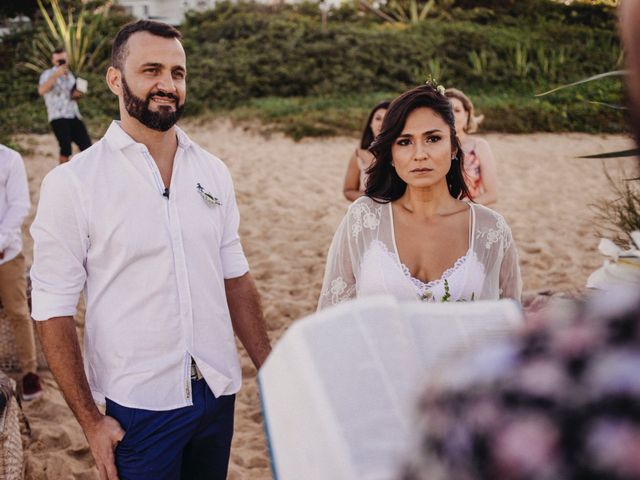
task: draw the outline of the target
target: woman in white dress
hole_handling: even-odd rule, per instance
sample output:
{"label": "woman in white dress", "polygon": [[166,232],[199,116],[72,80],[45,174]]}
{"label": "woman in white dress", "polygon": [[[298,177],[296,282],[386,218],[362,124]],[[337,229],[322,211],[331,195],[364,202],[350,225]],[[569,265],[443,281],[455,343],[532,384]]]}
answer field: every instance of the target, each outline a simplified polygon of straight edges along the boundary
{"label": "woman in white dress", "polygon": [[318,310],[355,297],[378,294],[391,294],[400,300],[443,301],[465,301],[504,298],[521,299],[521,281],[516,248],[509,228],[501,215],[481,205],[460,200],[469,196],[463,173],[464,154],[455,133],[455,123],[450,102],[441,88],[423,85],[406,92],[392,102],[385,117],[381,133],[370,147],[375,159],[368,171],[369,177],[365,194],[350,206],[335,235],[329,251]]}

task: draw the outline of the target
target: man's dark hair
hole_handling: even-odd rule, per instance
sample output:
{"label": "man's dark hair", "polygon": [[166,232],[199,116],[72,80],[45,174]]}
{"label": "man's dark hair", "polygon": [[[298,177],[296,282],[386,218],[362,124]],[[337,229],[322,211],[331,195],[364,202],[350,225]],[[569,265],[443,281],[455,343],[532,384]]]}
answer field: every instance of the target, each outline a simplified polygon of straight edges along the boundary
{"label": "man's dark hair", "polygon": [[430,85],[423,85],[405,92],[393,101],[389,107],[385,116],[380,133],[369,147],[369,151],[375,156],[374,163],[365,171],[368,175],[365,194],[381,204],[396,200],[404,194],[407,184],[400,178],[392,164],[392,146],[403,130],[407,119],[410,113],[419,108],[424,107],[431,109],[443,119],[449,127],[452,151],[457,153],[446,176],[449,191],[453,198],[470,198],[469,192],[465,183],[463,170],[464,154],[456,134],[454,114],[449,99]]}
{"label": "man's dark hair", "polygon": [[62,47],[58,47],[53,50],[53,54],[58,54],[66,52],[64,51],[66,50]]}
{"label": "man's dark hair", "polygon": [[148,20],[140,20],[126,25],[117,33],[112,46],[111,65],[116,68],[122,70],[128,53],[126,46],[130,36],[138,32],[147,32],[153,35],[165,38],[172,38],[181,39],[181,33],[174,27],[165,23]]}

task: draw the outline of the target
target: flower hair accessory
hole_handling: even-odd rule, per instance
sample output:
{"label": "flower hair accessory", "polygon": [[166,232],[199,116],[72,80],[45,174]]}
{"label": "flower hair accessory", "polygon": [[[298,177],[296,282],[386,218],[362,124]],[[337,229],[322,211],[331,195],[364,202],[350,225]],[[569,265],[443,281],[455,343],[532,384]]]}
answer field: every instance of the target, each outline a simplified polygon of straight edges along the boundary
{"label": "flower hair accessory", "polygon": [[439,94],[444,95],[445,93],[445,87],[442,85],[438,83],[438,82],[433,76],[429,75],[426,80],[425,84],[430,86],[436,90]]}
{"label": "flower hair accessory", "polygon": [[199,182],[198,184],[197,182],[196,189],[207,205],[211,207],[216,206],[221,206],[222,204],[219,200],[219,199],[213,196],[208,192],[204,190],[204,189]]}

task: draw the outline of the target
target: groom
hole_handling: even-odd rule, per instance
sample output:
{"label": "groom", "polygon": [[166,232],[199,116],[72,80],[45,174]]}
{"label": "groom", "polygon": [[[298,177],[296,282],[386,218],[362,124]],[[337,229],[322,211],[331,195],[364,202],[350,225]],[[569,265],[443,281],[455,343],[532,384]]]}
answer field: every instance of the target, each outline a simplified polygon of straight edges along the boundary
{"label": "groom", "polygon": [[[106,79],[110,90],[118,97],[121,121],[114,121],[102,139],[68,163],[51,171],[43,181],[38,211],[31,232],[34,239],[33,314],[48,363],[68,403],[84,431],[102,479],[225,479],[232,435],[235,394],[241,386],[241,372],[233,332],[239,337],[257,368],[271,351],[259,300],[238,235],[239,216],[230,175],[224,163],[202,149],[175,125],[185,105],[187,68],[180,33],[172,26],[152,21],[140,21],[126,26],[116,35]],[[84,368],[73,317],[82,290],[86,301]],[[106,403],[106,416],[100,413],[95,403]]]}

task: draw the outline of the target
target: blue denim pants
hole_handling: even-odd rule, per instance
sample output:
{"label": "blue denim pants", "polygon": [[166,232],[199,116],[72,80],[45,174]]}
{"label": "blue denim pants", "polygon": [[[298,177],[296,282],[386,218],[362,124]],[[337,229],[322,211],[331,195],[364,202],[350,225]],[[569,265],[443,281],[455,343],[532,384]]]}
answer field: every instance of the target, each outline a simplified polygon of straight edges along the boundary
{"label": "blue denim pants", "polygon": [[221,480],[226,479],[233,430],[235,395],[215,397],[204,380],[192,380],[192,392],[193,406],[185,407],[167,411],[154,411],[125,407],[106,399],[106,414],[116,419],[126,432],[124,437],[115,450],[116,465],[120,480],[205,480]]}

